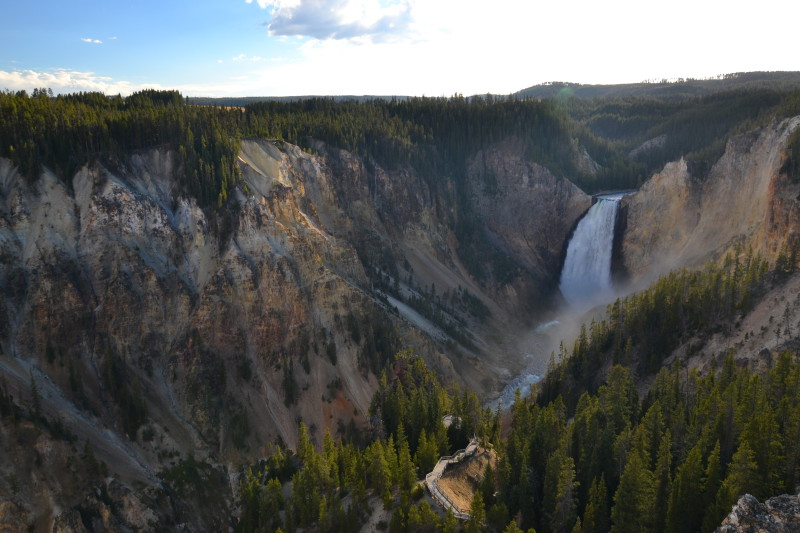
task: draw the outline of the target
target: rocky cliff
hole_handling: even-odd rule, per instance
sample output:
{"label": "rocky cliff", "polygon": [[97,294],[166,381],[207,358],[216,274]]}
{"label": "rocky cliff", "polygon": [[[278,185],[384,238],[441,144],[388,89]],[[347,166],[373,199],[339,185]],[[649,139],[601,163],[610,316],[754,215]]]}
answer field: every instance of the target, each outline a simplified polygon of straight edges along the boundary
{"label": "rocky cliff", "polygon": [[554,176],[547,168],[522,158],[523,146],[519,140],[511,139],[506,142],[478,153],[473,159],[469,168],[471,190],[474,196],[477,214],[485,222],[487,233],[500,250],[509,255],[526,272],[524,278],[527,282],[545,280],[553,286],[557,285],[566,242],[577,221],[591,206],[592,200],[572,183]]}
{"label": "rocky cliff", "polygon": [[756,498],[748,493],[741,497],[720,527],[716,529],[716,533],[755,533],[759,532],[782,533],[795,533],[800,532],[800,496],[784,495],[770,498],[763,503],[758,502]]}
{"label": "rocky cliff", "polygon": [[[0,524],[52,531],[80,531],[95,528],[162,528],[180,525],[194,531],[227,529],[239,465],[266,455],[272,443],[295,444],[297,420],[303,420],[318,439],[326,429],[344,435],[364,428],[377,371],[398,347],[411,346],[422,352],[434,368],[483,394],[491,393],[521,365],[524,349],[513,338],[530,326],[533,298],[547,298],[558,267],[558,255],[572,225],[591,200],[575,187],[516,154],[513,141],[475,157],[469,180],[492,174],[494,188],[472,187],[470,194],[480,218],[479,232],[512,268],[506,280],[492,275],[477,280],[458,253],[465,248],[452,228],[470,213],[458,212],[451,186],[436,190],[409,170],[385,171],[348,153],[318,145],[314,156],[281,142],[244,140],[239,162],[244,179],[229,202],[216,211],[203,210],[177,186],[175,154],[165,149],[136,153],[127,164],[86,166],[65,183],[47,170],[31,185],[8,160],[0,160],[0,405],[3,409]],[[436,314],[412,304],[432,301]]]}
{"label": "rocky cliff", "polygon": [[787,139],[800,123],[800,117],[795,117],[731,138],[724,153],[703,179],[693,175],[683,159],[666,165],[661,172],[649,179],[638,192],[623,198],[623,209],[627,217],[627,225],[622,244],[623,265],[634,281],[646,280],[676,267],[697,266],[720,256],[737,245],[750,246],[772,260],[787,241],[795,238],[800,230],[800,214],[796,200],[800,186],[791,182],[781,168],[784,161]]}

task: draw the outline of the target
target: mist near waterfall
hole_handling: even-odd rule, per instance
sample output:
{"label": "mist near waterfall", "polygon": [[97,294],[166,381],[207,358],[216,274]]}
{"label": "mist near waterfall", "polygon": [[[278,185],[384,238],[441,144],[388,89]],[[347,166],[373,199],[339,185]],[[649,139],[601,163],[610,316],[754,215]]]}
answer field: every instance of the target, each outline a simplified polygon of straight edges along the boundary
{"label": "mist near waterfall", "polygon": [[509,382],[500,395],[490,406],[508,408],[513,402],[516,390],[520,390],[524,396],[528,394],[530,386],[541,380],[546,371],[546,365],[551,353],[558,353],[560,343],[564,341],[566,350],[570,351],[572,341],[579,333],[581,324],[587,323],[594,317],[600,318],[607,304],[615,300],[617,293],[611,279],[611,267],[615,226],[621,198],[630,191],[596,196],[596,201],[579,222],[569,242],[558,286],[566,304],[551,319],[536,326],[532,336],[533,351],[538,355],[529,354],[525,356],[533,361],[528,368]]}

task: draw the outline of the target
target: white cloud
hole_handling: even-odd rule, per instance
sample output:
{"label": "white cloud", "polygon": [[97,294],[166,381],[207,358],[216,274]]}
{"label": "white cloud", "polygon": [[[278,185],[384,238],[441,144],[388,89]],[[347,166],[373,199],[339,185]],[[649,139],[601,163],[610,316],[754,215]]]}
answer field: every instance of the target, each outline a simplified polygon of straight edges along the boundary
{"label": "white cloud", "polygon": [[[255,55],[249,56],[245,54],[240,54],[230,59],[235,62],[241,62],[246,61],[255,62],[262,61],[263,58]],[[222,61],[217,61],[220,62]]]}
{"label": "white cloud", "polygon": [[102,41],[97,39],[87,38],[81,38],[81,41],[88,43],[98,44],[102,44]]}
{"label": "white cloud", "polygon": [[[705,77],[721,73],[754,70],[800,70],[791,30],[767,32],[769,16],[786,0],[762,0],[769,9],[747,15],[752,24],[734,20],[736,13],[694,0],[674,0],[673,4],[645,8],[633,0],[549,2],[446,0],[248,0],[261,7],[275,36],[264,36],[263,48],[239,48],[244,52],[234,58],[209,60],[225,64],[225,76],[210,79],[198,72],[197,82],[169,86],[191,96],[370,94],[448,96],[453,94],[510,93],[541,82],[615,83],[678,77]],[[83,71],[0,71],[0,88],[27,89],[50,86],[57,92],[97,90],[112,94],[130,92],[155,85],[134,84]]]}
{"label": "white cloud", "polygon": [[529,86],[537,62],[557,61],[552,45],[560,40],[551,20],[573,17],[572,9],[545,4],[512,0],[495,0],[491,5],[472,0],[250,0],[271,11],[270,34],[286,44],[288,36],[306,37],[298,43],[298,59],[271,64],[271,69],[262,71],[263,86],[254,89],[254,94],[408,94],[450,95],[456,92],[471,94],[482,92],[507,93]]}
{"label": "white cloud", "polygon": [[35,71],[31,70],[13,71],[0,71],[0,88],[17,91],[22,90],[30,91],[34,89],[43,87],[50,88],[56,93],[66,93],[84,91],[97,91],[109,94],[122,94],[126,95],[146,87],[159,88],[158,84],[139,85],[124,81],[115,80],[109,77],[99,76],[91,72],[80,72],[63,69],[48,71]]}
{"label": "white cloud", "polygon": [[[637,82],[647,78],[703,76],[746,70],[798,70],[797,58],[778,57],[780,49],[793,50],[791,30],[755,37],[756,30],[769,27],[768,18],[783,0],[768,0],[758,11],[743,18],[717,0],[699,4],[694,0],[676,0],[671,4],[645,6],[633,0],[574,0],[570,2],[502,0],[486,1],[468,0],[247,0],[269,11],[268,27],[273,40],[297,48],[295,58],[262,71],[262,86],[253,88],[253,94],[423,94],[434,95],[491,93],[504,94],[546,81],[601,83]],[[298,49],[293,36],[300,36]],[[738,37],[746,32],[750,39]]]}
{"label": "white cloud", "polygon": [[[253,89],[253,94],[295,95],[300,94],[400,94],[445,96],[457,93],[472,94],[490,92],[503,95],[529,86],[537,64],[551,56],[556,57],[552,49],[553,33],[540,18],[548,15],[541,5],[529,5],[511,0],[495,0],[490,9],[474,0],[442,1],[409,0],[404,4],[409,14],[408,25],[390,39],[376,39],[374,35],[366,34],[344,38],[306,39],[298,49],[299,59],[271,65],[271,69],[261,71],[261,86]],[[347,20],[343,13],[336,20]],[[529,47],[522,45],[527,40]]]}
{"label": "white cloud", "polygon": [[94,91],[101,92],[109,95],[120,94],[124,96],[143,89],[170,89],[179,90],[183,95],[198,96],[224,96],[261,95],[260,88],[264,86],[262,78],[246,80],[244,75],[228,81],[218,82],[189,83],[172,86],[166,86],[156,83],[134,83],[96,74],[92,72],[81,72],[65,69],[56,69],[47,71],[22,70],[18,71],[0,71],[0,90],[10,90],[14,91],[25,90],[29,92],[36,88],[50,88],[57,94]]}
{"label": "white cloud", "polygon": [[[271,9],[272,19],[268,26],[271,36],[304,36],[319,39],[349,39],[363,37],[379,41],[406,36],[412,20],[410,0],[257,0],[259,7]],[[249,4],[254,0],[246,0]]]}
{"label": "white cloud", "polygon": [[[265,9],[269,7],[275,3],[269,0],[257,0],[257,4],[263,9]],[[245,0],[247,4],[252,4],[254,0]]]}

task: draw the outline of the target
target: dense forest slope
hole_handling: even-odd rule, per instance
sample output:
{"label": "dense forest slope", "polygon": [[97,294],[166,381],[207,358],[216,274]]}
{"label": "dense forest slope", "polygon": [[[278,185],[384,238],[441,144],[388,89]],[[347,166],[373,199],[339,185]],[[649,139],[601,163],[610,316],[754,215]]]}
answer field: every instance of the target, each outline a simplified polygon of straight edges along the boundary
{"label": "dense forest slope", "polygon": [[[604,520],[615,519],[610,506],[627,464],[609,450],[618,438],[625,458],[649,400],[640,405],[631,376],[645,384],[664,364],[699,353],[696,340],[734,331],[730,323],[765,304],[771,281],[796,270],[798,119],[787,119],[800,101],[796,93],[759,92],[720,97],[743,106],[713,134],[693,127],[721,109],[718,101],[683,102],[659,122],[660,104],[599,102],[579,105],[495,97],[352,102],[328,99],[255,103],[243,109],[191,106],[175,92],[144,91],[125,98],[88,94],[53,97],[39,89],[33,95],[0,93],[0,355],[1,515],[4,525],[43,531],[169,529],[210,530],[311,527],[352,531],[378,505],[392,511],[393,531],[435,523],[412,487],[441,454],[452,452],[474,431],[500,448],[501,472],[485,477],[486,522],[501,530],[512,518],[543,531],[566,531],[605,495]],[[536,321],[559,306],[557,280],[569,235],[591,203],[589,192],[644,183],[652,166],[668,165],[628,201],[621,263],[634,281],[662,272],[662,266],[695,266],[734,249],[729,262],[655,284],[652,295],[618,302],[612,326],[592,326],[565,362],[556,361],[537,398],[516,401],[511,437],[500,443],[500,417],[481,408],[480,399],[491,399],[528,361]],[[579,394],[604,395],[604,380],[615,362],[628,367],[613,374],[629,408],[614,420],[590,469],[577,471],[582,488],[567,502],[549,489],[569,477],[568,455],[578,464],[578,452],[567,447],[568,418],[590,406]],[[665,406],[660,416],[670,419],[672,437],[653,434],[646,449],[654,461],[663,442],[680,442],[673,459],[683,461],[696,436],[677,433],[689,423]],[[717,385],[709,376],[690,383],[712,394],[732,395],[754,377],[742,372]],[[649,160],[628,152],[657,134],[673,140],[649,145]],[[789,487],[795,478],[775,469],[781,481],[764,480],[763,491]],[[609,136],[599,125],[620,124],[631,109],[639,119]],[[672,388],[686,387],[677,368],[666,379]],[[705,465],[715,442],[708,436],[699,452]],[[460,421],[448,429],[440,418],[450,411]],[[736,439],[747,421],[719,438]],[[728,492],[709,520],[720,520]],[[788,339],[759,348],[792,347]],[[726,444],[724,459],[730,462],[736,446]],[[420,356],[394,355],[409,346]],[[707,347],[730,345],[726,336]],[[792,439],[793,425],[779,436]]]}

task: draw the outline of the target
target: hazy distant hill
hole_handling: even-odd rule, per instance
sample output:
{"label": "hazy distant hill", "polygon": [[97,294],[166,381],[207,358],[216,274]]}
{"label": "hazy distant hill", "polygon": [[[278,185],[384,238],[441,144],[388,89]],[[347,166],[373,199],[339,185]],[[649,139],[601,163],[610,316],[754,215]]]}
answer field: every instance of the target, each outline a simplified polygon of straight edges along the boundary
{"label": "hazy distant hill", "polygon": [[[301,96],[259,96],[237,97],[187,97],[187,103],[191,105],[209,105],[225,107],[241,107],[255,103],[271,101],[276,102],[294,102],[311,99],[320,98],[318,95],[305,95]],[[386,100],[388,101],[393,99],[398,101],[407,100],[409,96],[347,95],[340,95],[336,96],[325,96],[325,98],[330,98],[338,102],[363,102],[373,100]]]}
{"label": "hazy distant hill", "polygon": [[[735,90],[748,89],[789,89],[800,88],[800,71],[780,71],[778,72],[751,72],[726,74],[714,79],[683,79],[609,85],[587,84],[555,81],[529,87],[512,94],[519,97],[551,98],[563,95],[578,96],[584,98],[637,96],[671,100]],[[187,97],[187,103],[197,105],[234,106],[245,106],[253,103],[267,101],[292,102],[321,97],[313,95],[295,96],[202,97]],[[339,95],[326,97],[338,101],[405,100],[411,97],[400,95]]]}
{"label": "hazy distant hill", "polygon": [[554,82],[533,86],[515,93],[518,96],[544,98],[551,98],[561,95],[579,96],[584,98],[637,96],[664,99],[678,99],[695,96],[701,96],[726,91],[746,89],[790,89],[800,87],[800,72],[749,72],[728,74],[715,79],[683,79],[676,81],[647,82],[612,85],[597,85],[563,82]]}

